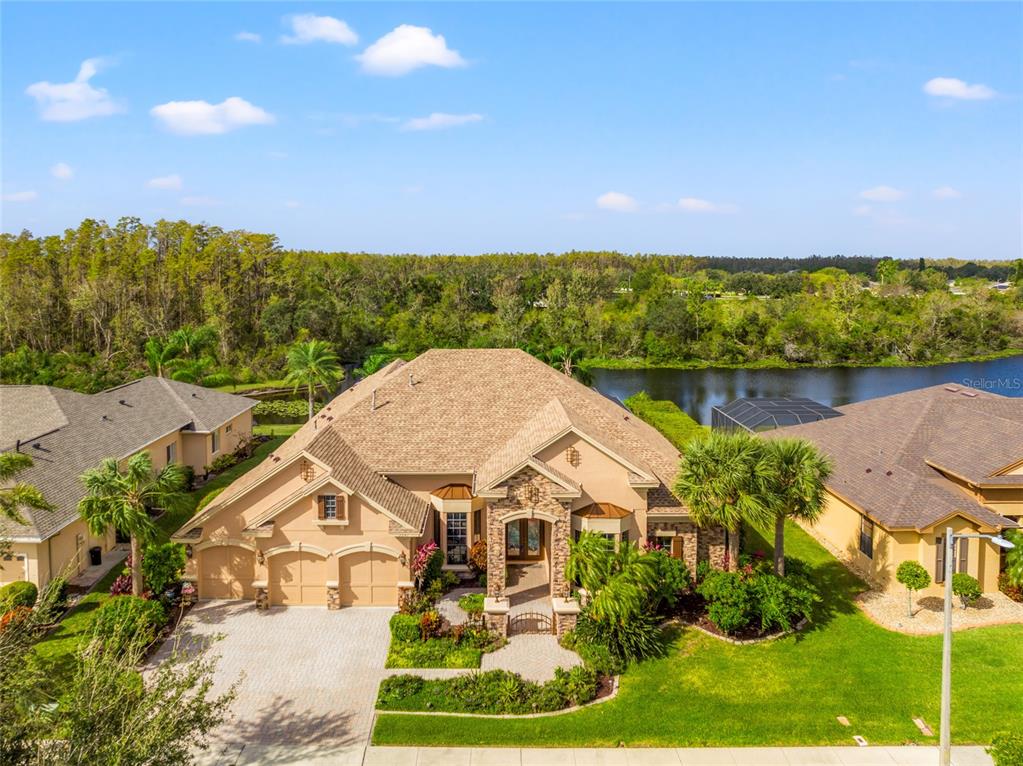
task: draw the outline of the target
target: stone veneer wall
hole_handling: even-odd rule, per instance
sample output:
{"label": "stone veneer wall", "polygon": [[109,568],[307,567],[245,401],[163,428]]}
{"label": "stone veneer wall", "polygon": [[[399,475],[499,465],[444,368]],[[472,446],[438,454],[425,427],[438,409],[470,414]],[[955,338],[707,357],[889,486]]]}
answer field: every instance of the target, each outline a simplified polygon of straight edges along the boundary
{"label": "stone veneer wall", "polygon": [[648,536],[653,537],[666,546],[670,546],[671,537],[655,537],[657,530],[675,532],[677,537],[683,538],[683,558],[691,574],[695,574],[698,561],[709,560],[712,566],[719,569],[724,568],[726,547],[724,529],[719,527],[701,529],[690,521],[661,521],[648,517]]}
{"label": "stone veneer wall", "polygon": [[[487,514],[488,596],[495,598],[503,598],[505,594],[505,521],[510,515],[524,511],[538,511],[553,517],[557,520],[548,524],[549,536],[551,596],[565,598],[569,595],[569,585],[564,574],[569,552],[569,538],[571,526],[570,506],[552,497],[553,485],[551,481],[531,468],[525,468],[505,482],[508,489],[507,497],[490,501]],[[538,499],[534,502],[529,499],[530,487],[536,487]]]}

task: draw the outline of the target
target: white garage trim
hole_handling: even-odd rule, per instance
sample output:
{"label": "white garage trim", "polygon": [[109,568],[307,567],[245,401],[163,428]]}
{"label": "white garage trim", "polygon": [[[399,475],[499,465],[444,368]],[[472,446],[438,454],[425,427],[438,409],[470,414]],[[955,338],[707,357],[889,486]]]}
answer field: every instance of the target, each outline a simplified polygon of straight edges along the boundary
{"label": "white garage trim", "polygon": [[317,554],[324,558],[330,558],[331,552],[321,547],[306,543],[298,542],[274,547],[264,552],[264,556],[267,558],[283,553],[291,551],[308,552]]}
{"label": "white garage trim", "polygon": [[524,518],[533,519],[539,519],[555,523],[561,520],[557,517],[544,511],[532,509],[526,509],[524,510],[516,511],[500,518],[502,523],[506,523]]}
{"label": "white garage trim", "polygon": [[246,549],[254,553],[259,552],[256,546],[246,541],[232,538],[226,538],[224,539],[210,540],[196,545],[193,550],[197,553],[212,547],[225,547],[234,546]]}
{"label": "white garage trim", "polygon": [[361,543],[344,546],[333,551],[333,555],[340,558],[350,554],[359,552],[382,553],[391,556],[396,559],[400,558],[401,552],[388,545],[370,542]]}

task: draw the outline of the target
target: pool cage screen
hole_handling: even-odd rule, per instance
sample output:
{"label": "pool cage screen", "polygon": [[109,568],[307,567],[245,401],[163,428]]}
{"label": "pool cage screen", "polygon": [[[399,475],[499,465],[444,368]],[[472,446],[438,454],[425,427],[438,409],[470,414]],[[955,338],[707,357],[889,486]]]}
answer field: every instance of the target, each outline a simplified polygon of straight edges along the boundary
{"label": "pool cage screen", "polygon": [[807,398],[779,397],[775,398],[739,398],[725,405],[712,407],[711,424],[714,430],[736,431],[740,429],[755,432],[770,430],[781,427],[801,424],[839,416],[842,414],[832,408]]}

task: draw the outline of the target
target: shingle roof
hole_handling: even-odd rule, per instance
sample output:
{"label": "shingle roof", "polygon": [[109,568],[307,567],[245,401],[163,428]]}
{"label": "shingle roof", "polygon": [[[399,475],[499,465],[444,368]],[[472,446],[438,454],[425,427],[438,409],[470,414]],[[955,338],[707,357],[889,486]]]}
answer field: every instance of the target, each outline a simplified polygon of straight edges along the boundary
{"label": "shingle roof", "polygon": [[839,407],[842,417],[780,429],[763,435],[767,438],[794,437],[810,439],[834,459],[834,472],[828,483],[829,489],[856,505],[885,527],[923,529],[960,510],[991,526],[1014,526],[1013,522],[981,504],[941,472],[945,471],[977,483],[1023,458],[1023,401],[953,385],[941,385]]}
{"label": "shingle roof", "polygon": [[[148,377],[92,396],[47,386],[0,386],[0,444],[11,450],[19,438],[22,442],[20,451],[32,457],[35,465],[19,474],[17,479],[37,486],[56,510],[24,513],[30,524],[19,525],[0,519],[0,533],[13,538],[47,538],[77,518],[77,503],[85,493],[78,477],[107,457],[122,458],[175,431],[185,429],[204,431],[228,421],[254,406],[255,400],[218,392],[188,384]],[[38,407],[41,414],[39,425],[33,430],[31,414]]]}
{"label": "shingle roof", "polygon": [[[416,473],[475,474],[477,488],[532,458],[533,450],[573,426],[660,482],[650,494],[663,509],[683,510],[668,490],[678,466],[679,453],[660,433],[612,401],[518,349],[434,349],[408,362],[396,361],[338,396],[276,451],[274,457],[283,461],[312,448],[326,430],[334,433],[329,443],[343,442],[374,473],[384,476]],[[269,459],[234,482],[207,510],[212,511],[242,490],[263,479],[279,462]],[[392,503],[411,512],[415,495],[386,479]],[[339,470],[339,478],[351,484],[353,480]]]}

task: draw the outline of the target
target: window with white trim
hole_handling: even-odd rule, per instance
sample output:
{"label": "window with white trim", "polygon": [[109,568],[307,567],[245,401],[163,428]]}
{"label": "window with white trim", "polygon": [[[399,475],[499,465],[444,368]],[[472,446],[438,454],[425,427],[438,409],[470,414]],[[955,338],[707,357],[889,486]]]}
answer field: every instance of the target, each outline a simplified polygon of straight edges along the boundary
{"label": "window with white trim", "polygon": [[452,565],[464,565],[467,561],[467,527],[468,521],[466,512],[446,513],[446,534],[447,564]]}
{"label": "window with white trim", "polygon": [[220,447],[220,439],[219,430],[214,430],[211,435],[211,453],[215,453],[219,451]]}
{"label": "window with white trim", "polygon": [[176,453],[176,449],[177,445],[175,441],[166,446],[166,463],[170,464],[176,461],[177,454]]}
{"label": "window with white trim", "polygon": [[865,516],[861,516],[860,532],[859,539],[859,551],[869,558],[873,558],[874,528],[874,523]]}
{"label": "window with white trim", "polygon": [[329,520],[335,520],[338,518],[337,513],[337,495],[323,495],[323,518]]}

